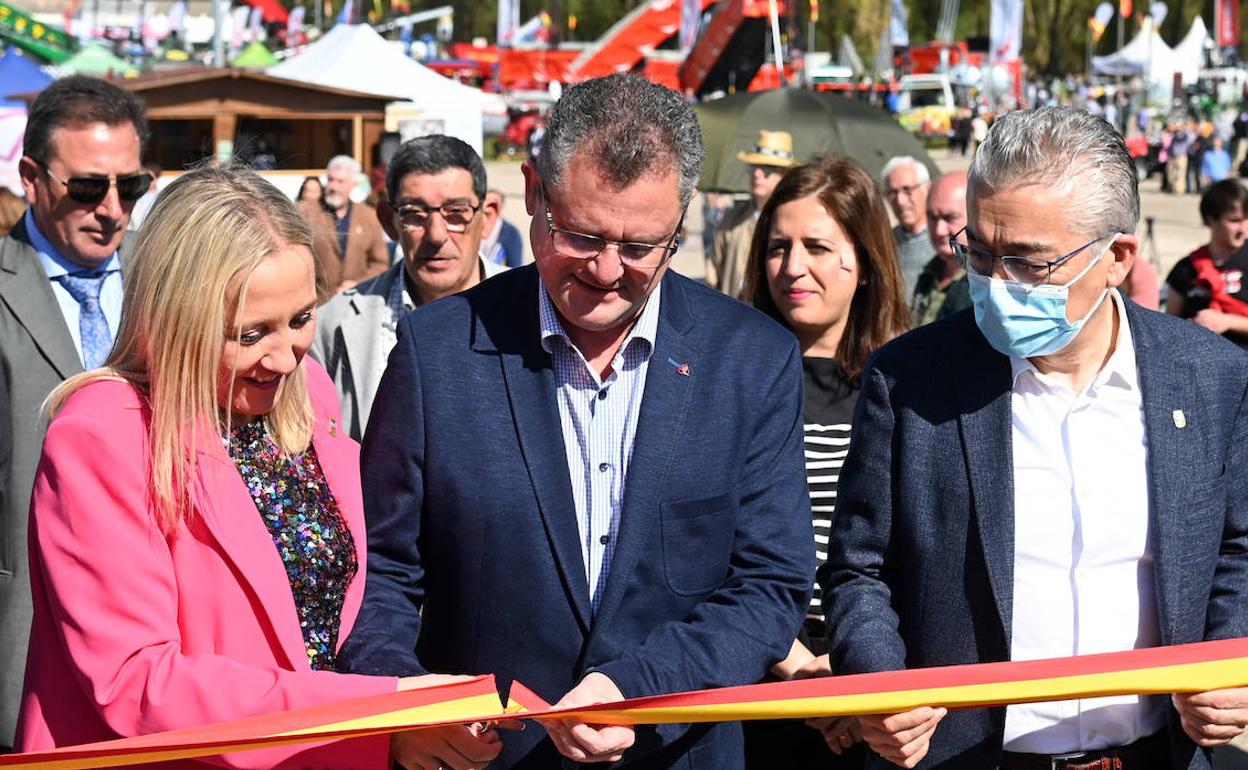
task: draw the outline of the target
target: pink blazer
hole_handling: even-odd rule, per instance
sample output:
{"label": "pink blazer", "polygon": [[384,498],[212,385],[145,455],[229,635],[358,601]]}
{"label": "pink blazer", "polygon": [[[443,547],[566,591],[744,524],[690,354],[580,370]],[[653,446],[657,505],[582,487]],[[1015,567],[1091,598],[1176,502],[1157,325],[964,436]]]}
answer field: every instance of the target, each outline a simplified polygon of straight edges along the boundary
{"label": "pink blazer", "polygon": [[[200,445],[193,513],[168,537],[157,527],[148,504],[147,413],[140,395],[127,383],[98,380],[73,394],[49,427],[32,497],[29,544],[34,616],[15,748],[30,751],[206,724],[396,690],[397,680],[310,670],[289,581],[272,540],[232,460],[214,435]],[[313,442],[323,470],[355,539],[359,570],[346,595],[338,642],[345,640],[359,611],[364,587],[366,548],[359,470],[359,447],[341,427],[335,391],[325,371],[309,357],[304,362],[316,415]],[[243,752],[204,761],[235,768],[305,767],[388,768],[388,739],[379,738]],[[193,760],[163,767],[204,767]]]}

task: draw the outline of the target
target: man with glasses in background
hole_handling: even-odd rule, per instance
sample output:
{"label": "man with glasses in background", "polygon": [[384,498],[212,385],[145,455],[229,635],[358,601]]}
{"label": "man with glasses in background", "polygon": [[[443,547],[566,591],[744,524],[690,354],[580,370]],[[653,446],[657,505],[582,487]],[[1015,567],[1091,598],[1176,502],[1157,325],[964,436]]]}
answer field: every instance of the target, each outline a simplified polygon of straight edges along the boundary
{"label": "man with glasses in background", "polygon": [[[1118,291],[1138,254],[1139,182],[1122,138],[1103,120],[1078,109],[1048,108],[1000,117],[976,153],[969,173],[967,225],[950,244],[968,272],[973,310],[920,329],[881,349],[867,371],[841,484],[827,563],[820,571],[834,671],[839,674],[1095,654],[1248,635],[1248,354],[1206,330],[1139,307]],[[941,705],[860,719],[863,737],[879,757],[907,767],[953,768],[1150,770],[1210,767],[1206,748],[1233,739],[1248,721],[1248,689],[1168,696],[1118,696],[947,712]]]}
{"label": "man with glasses in background", "polygon": [[26,523],[31,491],[46,425],[40,409],[48,393],[67,377],[104,364],[120,322],[123,262],[120,253],[134,203],[146,193],[153,177],[142,166],[142,149],[149,133],[144,108],[134,95],[105,81],[80,75],[58,80],[41,93],[29,109],[19,173],[29,206],[22,220],[0,242],[0,367],[9,392],[8,410],[2,415],[12,440],[12,452],[2,469],[8,491],[0,521],[0,751],[12,744],[24,672],[24,662],[32,610],[27,565]]}
{"label": "man with glasses in background", "polygon": [[[518,679],[549,702],[568,707],[668,692],[753,683],[788,653],[808,600],[814,559],[802,444],[800,355],[792,335],[743,304],[668,270],[705,153],[694,111],[679,94],[634,75],[622,73],[568,87],[550,117],[542,155],[524,166],[531,246],[536,260],[454,297],[418,309],[404,318],[365,433],[362,467],[369,534],[368,587],[358,619],[339,656],[348,671],[382,674],[424,671],[496,674],[503,689]],[[397,744],[395,755],[408,768],[545,767],[628,758],[634,768],[740,768],[744,758],[738,723],[613,727],[566,719],[500,734],[461,727],[417,731]]]}
{"label": "man with glasses in background", "polygon": [[908,302],[912,299],[920,274],[937,252],[929,240],[927,216],[927,201],[930,184],[930,173],[926,166],[911,156],[900,156],[890,159],[885,165],[881,173],[884,196],[898,223],[893,229],[898,257],[906,287],[906,297]]}
{"label": "man with glasses in background", "polygon": [[410,140],[401,146],[387,167],[387,199],[378,202],[377,215],[384,230],[402,249],[403,259],[379,275],[333,297],[318,312],[317,333],[310,354],[327,368],[339,392],[344,426],[352,437],[361,441],[389,353],[394,346],[399,320],[411,309],[467,289],[506,269],[478,256],[485,221],[486,169],[480,157],[469,145],[454,137],[435,135]]}

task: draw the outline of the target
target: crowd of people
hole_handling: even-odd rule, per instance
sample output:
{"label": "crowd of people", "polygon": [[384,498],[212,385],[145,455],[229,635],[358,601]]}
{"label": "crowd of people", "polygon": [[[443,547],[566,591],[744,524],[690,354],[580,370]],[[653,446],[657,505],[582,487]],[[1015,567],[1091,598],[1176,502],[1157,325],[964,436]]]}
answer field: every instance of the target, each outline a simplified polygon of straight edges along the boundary
{"label": "crowd of people", "polygon": [[[559,708],[758,682],[923,667],[1073,656],[1248,635],[1248,355],[1211,330],[1240,334],[1245,192],[1234,180],[1209,186],[1200,206],[1211,240],[1168,275],[1167,314],[1155,312],[1160,290],[1141,273],[1138,177],[1123,138],[1100,116],[1061,106],[1001,115],[977,147],[969,172],[936,177],[916,158],[894,158],[877,180],[851,158],[798,159],[784,130],[764,131],[740,160],[752,167],[749,204],[723,213],[702,283],[670,270],[705,155],[695,112],[679,94],[627,73],[568,87],[548,117],[540,153],[523,164],[532,264],[521,266],[481,158],[459,139],[434,135],[405,142],[391,158],[375,209],[351,200],[355,161],[336,157],[291,200],[247,167],[215,163],[183,173],[157,196],[137,233],[126,225],[153,182],[141,159],[148,131],[141,103],[114,84],[79,76],[58,80],[32,103],[20,171],[28,207],[0,245],[0,499],[0,742],[25,752],[169,730],[493,674],[503,689],[518,680]],[[855,718],[622,726],[571,719],[449,726],[367,738],[226,754],[210,763],[237,768],[543,768],[619,762],[637,768],[981,767],[1143,770],[1210,767],[1210,751],[1248,726],[1248,688],[949,710],[945,704]]]}

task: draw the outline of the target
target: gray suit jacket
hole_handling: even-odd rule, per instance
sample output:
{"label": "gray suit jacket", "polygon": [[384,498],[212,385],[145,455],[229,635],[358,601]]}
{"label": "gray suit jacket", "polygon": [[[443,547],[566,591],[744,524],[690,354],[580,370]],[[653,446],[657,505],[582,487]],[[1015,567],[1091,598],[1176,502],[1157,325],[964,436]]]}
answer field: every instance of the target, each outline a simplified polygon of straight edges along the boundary
{"label": "gray suit jacket", "polygon": [[[27,561],[27,519],[33,482],[46,426],[41,407],[48,394],[63,380],[82,371],[82,364],[51,286],[28,236],[24,217],[8,235],[0,239],[0,375],[8,392],[7,403],[0,403],[0,434],[7,433],[11,443],[11,455],[0,455],[0,489],[4,489],[0,510],[0,746],[11,746],[20,702],[32,608]],[[123,260],[133,237],[127,233],[122,246]]]}
{"label": "gray suit jacket", "polygon": [[[316,335],[309,354],[326,368],[339,394],[343,421],[351,437],[361,441],[384,368],[382,363],[389,355],[394,342],[385,345],[377,330],[389,320],[388,295],[397,282],[402,280],[404,263],[402,258],[383,273],[335,296],[318,310]],[[505,270],[504,266],[481,259],[483,277],[487,279]]]}

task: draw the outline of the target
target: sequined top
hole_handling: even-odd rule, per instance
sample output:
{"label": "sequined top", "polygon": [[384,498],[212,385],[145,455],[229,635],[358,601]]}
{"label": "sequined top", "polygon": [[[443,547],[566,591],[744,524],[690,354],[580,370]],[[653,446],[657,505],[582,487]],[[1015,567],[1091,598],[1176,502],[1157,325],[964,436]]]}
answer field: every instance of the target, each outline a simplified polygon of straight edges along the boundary
{"label": "sequined top", "polygon": [[234,428],[228,444],[230,453],[275,544],[289,579],[309,661],[314,670],[334,670],[340,619],[347,588],[358,569],[354,540],[319,464],[314,446],[295,456],[285,456],[268,433],[262,417]]}

